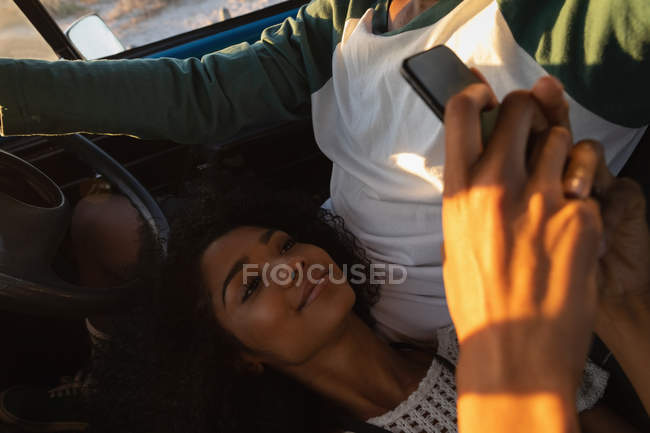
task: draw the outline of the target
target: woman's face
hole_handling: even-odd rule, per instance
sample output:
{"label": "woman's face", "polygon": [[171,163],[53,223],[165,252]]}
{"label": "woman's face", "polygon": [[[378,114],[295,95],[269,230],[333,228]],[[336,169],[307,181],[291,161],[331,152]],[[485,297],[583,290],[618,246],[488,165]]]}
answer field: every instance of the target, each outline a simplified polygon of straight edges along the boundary
{"label": "woman's face", "polygon": [[[200,263],[203,281],[211,292],[215,314],[221,325],[230,332],[245,346],[255,353],[258,361],[275,365],[299,365],[311,359],[340,336],[344,330],[355,300],[354,292],[342,275],[340,269],[323,249],[311,244],[296,243],[287,233],[277,230],[254,227],[239,227],[225,234],[210,244],[203,255]],[[295,278],[291,277],[291,271],[295,271]]]}

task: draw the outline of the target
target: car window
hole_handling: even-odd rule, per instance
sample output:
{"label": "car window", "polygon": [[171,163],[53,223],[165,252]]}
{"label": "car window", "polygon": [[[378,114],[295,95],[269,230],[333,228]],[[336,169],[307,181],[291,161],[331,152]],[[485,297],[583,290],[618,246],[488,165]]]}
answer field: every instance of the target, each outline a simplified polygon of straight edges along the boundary
{"label": "car window", "polygon": [[0,57],[11,58],[23,58],[49,60],[56,60],[57,57],[52,49],[44,40],[18,8],[12,0],[0,0]]}
{"label": "car window", "polygon": [[101,17],[126,49],[137,47],[198,28],[222,21],[226,19],[251,12],[282,2],[284,0],[41,0],[64,32],[78,18],[93,13]]}

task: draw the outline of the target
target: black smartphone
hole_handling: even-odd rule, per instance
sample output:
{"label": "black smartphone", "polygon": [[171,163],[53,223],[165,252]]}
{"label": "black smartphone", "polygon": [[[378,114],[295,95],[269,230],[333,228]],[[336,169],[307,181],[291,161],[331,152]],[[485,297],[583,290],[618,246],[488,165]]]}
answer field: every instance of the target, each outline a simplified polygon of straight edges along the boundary
{"label": "black smartphone", "polygon": [[[445,105],[452,96],[471,84],[482,82],[474,74],[456,55],[452,50],[442,44],[407,58],[403,61],[401,69],[402,75],[424,101],[443,122],[444,117]],[[498,111],[498,106],[497,108],[481,113],[482,133],[484,140],[490,136],[495,124]]]}

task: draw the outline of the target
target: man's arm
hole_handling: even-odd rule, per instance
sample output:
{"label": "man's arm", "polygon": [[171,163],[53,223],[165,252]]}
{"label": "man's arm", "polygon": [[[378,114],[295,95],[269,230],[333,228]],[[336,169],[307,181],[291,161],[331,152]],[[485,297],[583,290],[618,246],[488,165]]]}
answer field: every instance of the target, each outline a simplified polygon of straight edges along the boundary
{"label": "man's arm", "polygon": [[3,135],[52,134],[80,132],[127,134],[143,138],[166,138],[185,143],[198,143],[229,137],[249,127],[258,127],[309,116],[309,94],[325,82],[331,73],[331,55],[338,31],[334,25],[335,15],[346,12],[335,8],[331,0],[320,0],[301,8],[296,19],[291,18],[266,30],[259,41],[253,44],[243,43],[205,56],[201,59],[148,59],[82,62],[61,61],[53,62],[0,59],[0,100]]}
{"label": "man's arm", "polygon": [[650,413],[650,371],[648,367],[650,356],[650,300],[647,295],[645,300],[638,299],[638,304],[627,306],[621,309],[615,322],[611,328],[599,330],[598,334],[612,352],[636,391],[647,413]]}
{"label": "man's arm", "polygon": [[607,251],[600,260],[600,299],[595,331],[612,352],[637,392],[647,412],[650,413],[650,370],[647,363],[650,358],[650,237],[646,221],[646,206],[643,192],[637,184],[627,179],[615,179],[605,169],[601,169],[600,189],[604,192],[603,213],[607,243]]}
{"label": "man's arm", "polygon": [[531,56],[548,73],[559,79],[570,96],[586,109],[615,124],[635,128],[650,124],[650,80],[650,10],[647,0],[547,0],[540,2],[532,2],[524,0],[496,0],[517,44]]}
{"label": "man's arm", "polygon": [[[516,432],[539,433],[575,433],[581,431],[577,422],[575,404],[575,395],[567,390],[544,393],[519,394],[506,392],[491,394],[464,392],[458,402],[458,409],[459,417],[458,426],[459,432],[480,432],[511,433]],[[457,372],[460,378],[468,372],[462,369]]]}
{"label": "man's arm", "polygon": [[[564,190],[564,170],[572,144],[567,105],[557,80],[545,77],[529,92],[513,92],[504,99],[496,127],[488,143],[481,142],[479,114],[495,102],[486,86],[473,85],[450,100],[445,111],[446,151],[443,205],[444,261],[443,270],[448,304],[460,343],[460,355],[457,370],[458,424],[460,433],[487,431],[504,432],[578,432],[575,397],[580,375],[586,356],[597,303],[596,272],[598,244],[601,238],[602,224],[596,203],[590,199],[567,199]],[[527,161],[526,143],[533,145],[531,160]],[[568,186],[577,183],[568,177]]]}

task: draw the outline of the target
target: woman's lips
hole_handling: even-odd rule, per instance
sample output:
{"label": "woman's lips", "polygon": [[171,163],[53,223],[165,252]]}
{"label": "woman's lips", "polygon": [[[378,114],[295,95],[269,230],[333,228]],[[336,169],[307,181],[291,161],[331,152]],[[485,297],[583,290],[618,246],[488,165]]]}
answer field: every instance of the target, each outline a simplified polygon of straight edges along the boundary
{"label": "woman's lips", "polygon": [[323,289],[329,281],[326,273],[323,273],[320,278],[313,284],[306,286],[303,292],[302,301],[299,307],[299,311],[306,307],[314,301],[319,295]]}

